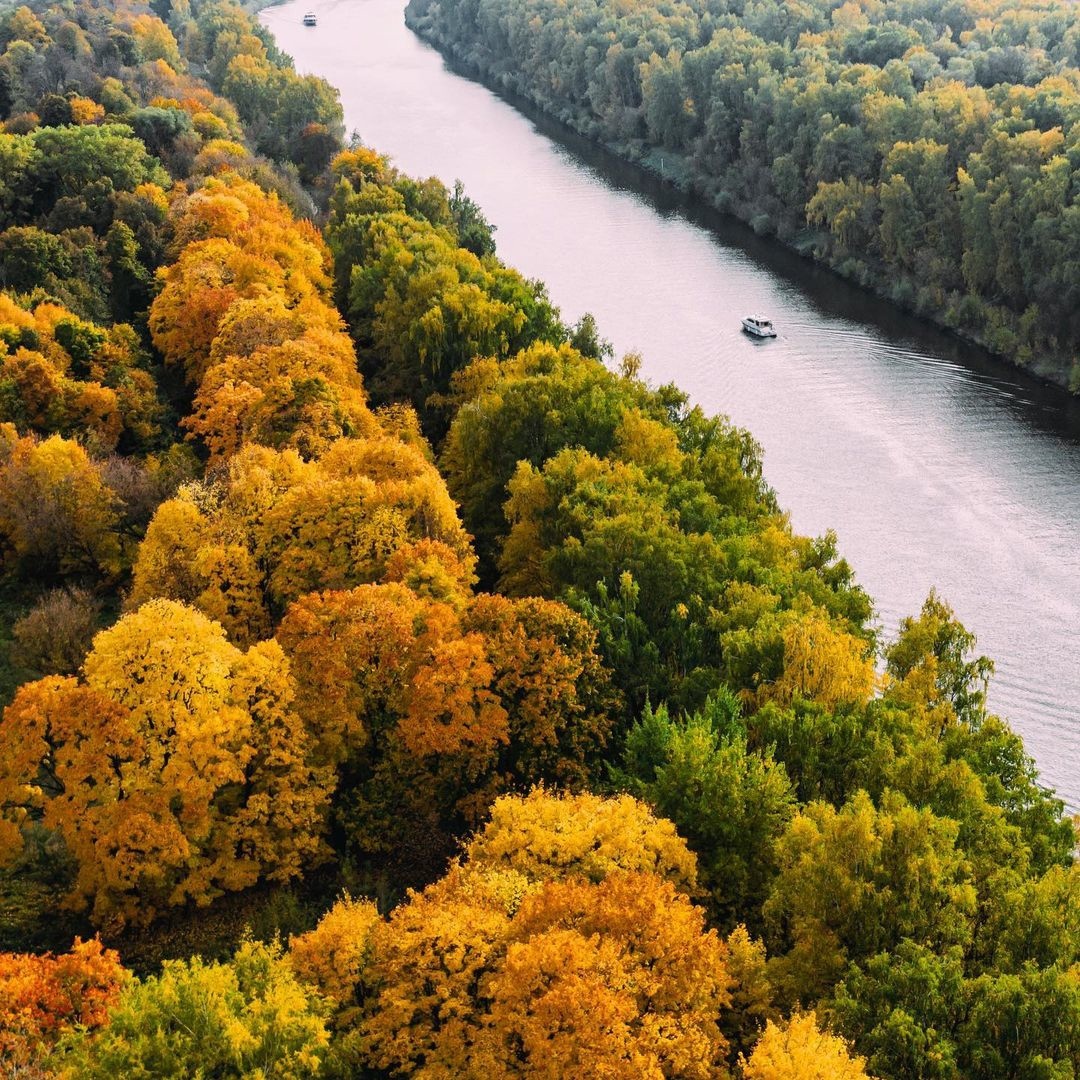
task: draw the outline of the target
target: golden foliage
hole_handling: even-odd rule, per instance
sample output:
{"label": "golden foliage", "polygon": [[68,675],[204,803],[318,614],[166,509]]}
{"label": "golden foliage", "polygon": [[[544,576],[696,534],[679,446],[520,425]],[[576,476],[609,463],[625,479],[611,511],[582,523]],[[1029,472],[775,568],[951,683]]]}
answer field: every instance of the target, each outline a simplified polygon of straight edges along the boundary
{"label": "golden foliage", "polygon": [[289,656],[298,680],[298,706],[314,733],[322,759],[339,763],[373,739],[373,723],[388,713],[401,709],[408,682],[410,654],[415,650],[418,635],[423,632],[425,604],[402,585],[362,586],[348,592],[326,592],[303,597],[291,606],[276,635]]}
{"label": "golden foliage", "polygon": [[9,859],[21,849],[21,830],[35,820],[60,836],[78,863],[78,877],[67,901],[76,908],[91,904],[96,922],[147,921],[162,909],[192,901],[205,905],[222,892],[244,888],[262,879],[288,881],[322,856],[321,833],[330,779],[310,764],[308,735],[292,707],[294,689],[287,660],[276,642],[262,643],[243,653],[227,641],[221,628],[196,611],[171,601],[154,601],[98,635],[84,666],[84,680],[52,677],[22,687],[0,721],[0,806],[6,825],[0,836],[0,853]]}
{"label": "golden foliage", "polygon": [[222,320],[232,305],[240,299],[285,290],[285,270],[272,259],[254,254],[229,240],[215,237],[188,245],[176,262],[158,272],[162,287],[150,310],[149,323],[154,344],[168,362],[182,367],[190,380],[197,383],[206,372],[211,347]]}
{"label": "golden foliage", "polygon": [[99,124],[104,122],[105,116],[105,110],[103,106],[89,98],[74,94],[69,100],[72,116],[72,122],[76,124]]}
{"label": "golden foliage", "polygon": [[364,846],[386,845],[386,814],[400,816],[408,806],[420,814],[458,815],[471,825],[481,818],[493,798],[510,785],[544,780],[579,786],[587,780],[594,757],[605,742],[609,725],[607,676],[595,653],[595,635],[583,620],[560,604],[481,597],[451,605],[418,594],[399,583],[306,595],[290,607],[277,634],[291,660],[299,685],[298,708],[312,729],[322,760],[371,770],[372,780],[366,787],[367,813],[359,816],[354,837]]}
{"label": "golden foliage", "polygon": [[784,656],[782,674],[775,682],[763,687],[758,698],[788,704],[796,697],[817,702],[830,709],[843,705],[864,706],[872,695],[877,683],[872,649],[863,640],[835,627],[823,613],[813,612],[788,624],[782,631]]}
{"label": "golden foliage", "polygon": [[557,795],[538,787],[525,797],[501,796],[492,806],[490,820],[474,837],[465,851],[470,865],[494,869],[511,870],[532,881],[563,880],[576,876],[597,883],[615,871],[650,872],[671,882],[684,892],[691,892],[696,884],[696,859],[669,820],[655,817],[649,807],[626,794],[606,799],[589,793]]}
{"label": "golden foliage", "polygon": [[446,544],[436,540],[423,539],[400,546],[387,560],[383,581],[387,583],[402,582],[417,596],[458,606],[466,602],[476,581],[474,570],[475,558],[470,554],[462,556]]}
{"label": "golden foliage", "polygon": [[[219,484],[191,486],[159,508],[141,546],[134,570],[132,605],[157,596],[186,600],[220,620],[236,642],[247,642],[265,635],[269,624],[292,601],[315,589],[338,589],[381,579],[392,556],[400,547],[425,539],[440,541],[468,566],[469,543],[439,474],[417,449],[380,436],[369,439],[338,439],[320,459],[306,462],[294,449],[279,452],[248,445],[231,460]],[[178,523],[185,522],[185,533],[178,535]]]}
{"label": "golden foliage", "polygon": [[769,1021],[749,1060],[742,1059],[743,1077],[747,1080],[868,1080],[864,1058],[852,1056],[844,1040],[820,1029],[814,1012],[797,1013],[786,1022],[779,1025]]}
{"label": "golden foliage", "polygon": [[403,906],[375,929],[371,983],[380,989],[364,1028],[372,1065],[432,1077],[515,1076],[561,1078],[681,1076],[691,1078],[722,1077],[725,1043],[715,1021],[730,1000],[725,947],[712,931],[705,933],[702,913],[668,883],[651,874],[615,872],[597,884],[580,880],[549,881],[524,894],[518,907],[508,909],[498,874],[492,882],[459,869]]}
{"label": "golden foliage", "polygon": [[20,438],[11,424],[0,424],[0,540],[13,558],[35,566],[36,572],[58,571],[62,574],[85,569],[96,569],[108,574],[118,574],[126,561],[119,530],[118,501],[81,445],[55,435],[43,441],[31,436]]}
{"label": "golden foliage", "polygon": [[337,1022],[342,1026],[356,1018],[354,996],[371,953],[370,937],[380,917],[374,904],[369,901],[355,901],[346,895],[327,912],[314,930],[291,938],[289,944],[289,960],[299,979],[312,985],[338,1007]]}
{"label": "golden foliage", "polygon": [[[205,442],[213,463],[237,453],[244,443],[258,443],[276,448],[295,447],[306,459],[321,456],[337,438],[374,435],[378,424],[368,409],[350,340],[343,332],[326,326],[316,316],[290,338],[278,341],[271,327],[262,326],[263,343],[253,336],[242,346],[233,340],[231,347],[254,348],[247,354],[230,353],[210,368],[195,397],[193,413],[183,425]],[[257,302],[240,301],[230,308],[230,314],[250,305],[257,309]],[[333,310],[321,304],[316,306],[316,315]],[[215,338],[214,349],[222,342],[224,331]]]}

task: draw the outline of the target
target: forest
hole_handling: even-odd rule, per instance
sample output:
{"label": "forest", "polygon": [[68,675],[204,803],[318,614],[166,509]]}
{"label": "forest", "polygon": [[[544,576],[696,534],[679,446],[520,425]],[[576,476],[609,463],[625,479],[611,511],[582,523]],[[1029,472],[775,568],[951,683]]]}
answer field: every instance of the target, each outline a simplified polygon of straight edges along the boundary
{"label": "forest", "polygon": [[1076,6],[1056,0],[684,0],[409,0],[407,22],[417,33],[490,84],[523,97],[578,131],[653,171],[852,280],[1056,383],[1080,393],[1080,22]]}
{"label": "forest", "polygon": [[798,536],[766,481],[761,450],[749,433],[640,378],[640,356],[615,357],[590,315],[568,325],[542,286],[498,260],[492,227],[461,185],[404,175],[378,150],[345,138],[336,91],[296,71],[263,28],[232,0],[64,0],[10,10],[0,24],[0,1075],[15,1078],[701,1078],[705,1080],[1065,1080],[1080,1075],[1080,885],[1076,830],[1007,722],[986,707],[993,664],[936,593],[887,640],[834,535]]}

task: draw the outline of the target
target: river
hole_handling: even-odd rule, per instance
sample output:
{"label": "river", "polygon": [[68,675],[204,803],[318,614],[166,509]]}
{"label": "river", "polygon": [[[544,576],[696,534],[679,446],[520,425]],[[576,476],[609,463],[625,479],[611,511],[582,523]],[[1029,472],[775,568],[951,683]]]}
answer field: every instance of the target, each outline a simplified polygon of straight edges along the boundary
{"label": "river", "polygon": [[[835,528],[842,552],[877,603],[878,619],[887,636],[936,587],[997,665],[989,700],[1023,736],[1044,777],[1074,812],[1080,810],[1080,404],[867,295],[726,218],[703,211],[547,121],[521,112],[485,88],[454,73],[403,25],[403,0],[301,0],[266,9],[260,16],[301,72],[322,75],[340,90],[347,126],[410,174],[461,180],[495,226],[500,257],[530,277],[541,278],[569,321],[590,310],[617,351],[641,350],[644,375],[654,382],[673,381],[708,411],[726,413],[764,445],[766,475],[799,532],[816,534]],[[740,332],[740,317],[755,311],[769,314],[780,332],[776,340],[758,343]],[[300,20],[307,9],[318,14],[318,27],[305,29]]]}

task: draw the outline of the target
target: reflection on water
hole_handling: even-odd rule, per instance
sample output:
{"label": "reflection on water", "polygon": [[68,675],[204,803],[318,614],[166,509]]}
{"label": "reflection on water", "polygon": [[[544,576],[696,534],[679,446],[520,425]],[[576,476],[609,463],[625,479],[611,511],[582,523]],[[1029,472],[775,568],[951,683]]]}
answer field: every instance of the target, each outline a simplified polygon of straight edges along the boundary
{"label": "reflection on water", "polygon": [[[340,89],[348,126],[410,173],[460,179],[496,226],[500,255],[528,275],[544,280],[569,321],[590,310],[618,351],[641,349],[648,378],[675,382],[708,410],[726,412],[764,445],[767,475],[799,531],[817,534],[834,527],[842,550],[877,603],[881,625],[890,635],[903,615],[915,613],[932,587],[946,597],[997,664],[991,703],[1022,732],[1048,783],[1080,810],[1080,661],[1080,404],[874,299],[729,220],[689,205],[682,197],[540,118],[522,115],[486,89],[448,71],[439,56],[404,29],[401,0],[304,0],[265,10],[262,17],[301,71],[321,74]],[[748,311],[770,315],[780,334],[774,341],[758,342],[741,331],[740,320]],[[300,25],[308,8],[319,15],[316,30]]]}

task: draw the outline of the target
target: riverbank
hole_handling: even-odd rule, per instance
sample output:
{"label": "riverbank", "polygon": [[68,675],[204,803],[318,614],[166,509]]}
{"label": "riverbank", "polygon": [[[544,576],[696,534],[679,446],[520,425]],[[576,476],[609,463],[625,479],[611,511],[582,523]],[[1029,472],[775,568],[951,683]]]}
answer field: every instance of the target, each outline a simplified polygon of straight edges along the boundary
{"label": "riverbank", "polygon": [[[494,225],[500,258],[544,283],[570,322],[589,310],[617,352],[639,351],[643,375],[655,385],[673,381],[708,413],[723,412],[764,446],[766,475],[799,532],[817,536],[832,528],[860,581],[876,599],[882,631],[891,635],[935,587],[979,638],[979,649],[997,660],[990,705],[1017,725],[1050,783],[1080,809],[1080,735],[1074,719],[1080,672],[1060,645],[1080,622],[1080,484],[1080,402],[879,299],[633,166],[534,111],[524,113],[492,90],[449,69],[442,56],[405,27],[400,0],[300,0],[264,10],[261,17],[302,73],[322,75],[340,90],[346,125],[412,175],[460,179]],[[759,346],[740,331],[740,317],[754,310],[773,316],[780,339]],[[316,31],[301,26],[308,9],[319,15]]]}
{"label": "riverbank", "polygon": [[587,109],[542,93],[518,70],[503,70],[480,61],[483,49],[472,48],[442,33],[429,14],[430,0],[411,0],[405,10],[405,26],[440,53],[455,72],[483,85],[520,109],[522,102],[578,137],[584,138],[646,175],[655,177],[710,209],[734,218],[794,253],[894,307],[992,355],[1006,370],[1021,370],[1050,385],[1080,396],[1080,359],[1037,350],[1023,343],[1023,319],[998,306],[984,308],[985,329],[971,324],[971,298],[952,294],[947,301],[940,289],[932,289],[863,252],[828,258],[827,230],[815,229],[782,213],[756,202],[740,199],[678,150],[654,146],[641,138],[613,139],[606,136],[600,122]]}

